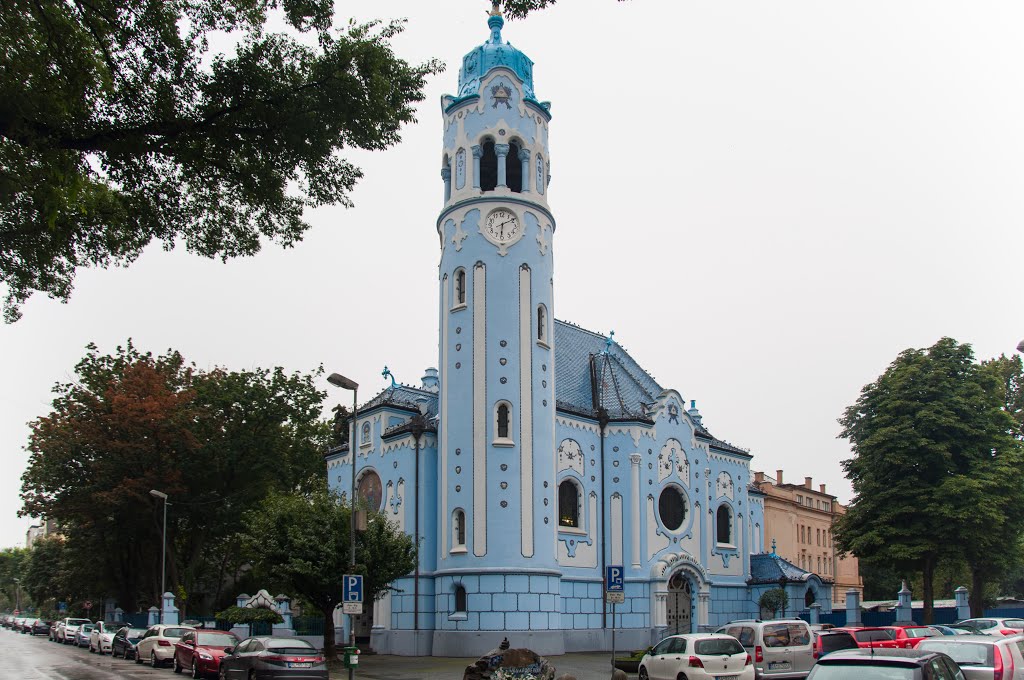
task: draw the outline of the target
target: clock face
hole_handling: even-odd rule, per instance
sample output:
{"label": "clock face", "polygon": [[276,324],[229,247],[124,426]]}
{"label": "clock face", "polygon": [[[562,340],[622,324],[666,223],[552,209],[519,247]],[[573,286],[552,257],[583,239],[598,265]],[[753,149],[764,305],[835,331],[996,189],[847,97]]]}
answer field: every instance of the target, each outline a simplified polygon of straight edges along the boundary
{"label": "clock face", "polygon": [[485,220],[484,230],[491,240],[500,244],[507,244],[519,238],[521,227],[518,217],[508,209],[497,209],[488,214]]}

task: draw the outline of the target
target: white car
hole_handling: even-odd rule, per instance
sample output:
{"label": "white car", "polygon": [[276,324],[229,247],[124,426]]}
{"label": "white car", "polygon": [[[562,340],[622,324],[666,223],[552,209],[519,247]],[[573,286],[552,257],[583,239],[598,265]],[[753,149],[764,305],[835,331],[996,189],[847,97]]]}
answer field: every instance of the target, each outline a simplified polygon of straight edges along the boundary
{"label": "white car", "polygon": [[192,626],[157,624],[149,628],[136,646],[135,658],[136,664],[148,663],[155,668],[170,663],[175,653],[175,644],[185,632],[195,630]]}
{"label": "white car", "polygon": [[977,633],[993,635],[1002,635],[1006,636],[1024,633],[1024,619],[1018,618],[1007,618],[986,617],[982,618],[975,618],[958,621],[953,625],[958,627],[969,628]]}
{"label": "white car", "polygon": [[676,635],[664,639],[642,658],[638,671],[640,680],[673,680],[684,677],[688,680],[720,680],[725,677],[731,680],[755,680],[755,671],[753,660],[736,638],[723,634],[704,633]]}
{"label": "white car", "polygon": [[111,622],[98,621],[90,634],[89,641],[89,651],[94,653],[105,654],[111,652],[113,636],[118,630],[126,625],[124,622],[109,623]]}
{"label": "white car", "polygon": [[58,631],[55,637],[56,641],[65,644],[77,644],[76,636],[81,625],[91,623],[89,619],[75,618],[63,618],[59,625]]}

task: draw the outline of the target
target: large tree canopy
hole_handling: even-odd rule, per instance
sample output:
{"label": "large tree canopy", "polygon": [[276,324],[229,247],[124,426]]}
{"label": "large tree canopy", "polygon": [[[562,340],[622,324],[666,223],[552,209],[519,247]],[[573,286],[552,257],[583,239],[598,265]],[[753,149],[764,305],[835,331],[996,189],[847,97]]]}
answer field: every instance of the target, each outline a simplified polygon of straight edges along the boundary
{"label": "large tree canopy", "polygon": [[837,546],[870,564],[889,567],[905,575],[916,571],[922,573],[925,622],[931,622],[934,574],[938,563],[945,558],[962,560],[970,567],[978,600],[982,597],[985,583],[1008,568],[1020,533],[1024,495],[1024,461],[1016,423],[1007,407],[1007,394],[996,367],[974,363],[972,348],[945,337],[927,350],[913,349],[904,350],[877,380],[864,387],[856,403],[848,408],[840,421],[855,455],[842,463],[856,494],[847,514],[837,519],[835,530]]}
{"label": "large tree canopy", "polygon": [[183,588],[190,604],[209,607],[225,600],[224,588],[240,567],[235,536],[242,513],[258,505],[269,491],[301,488],[312,475],[324,474],[322,454],[329,438],[329,425],[320,418],[323,394],[313,386],[314,375],[287,374],[281,369],[234,372],[222,369],[198,370],[173,350],[159,357],[141,353],[130,344],[111,355],[101,355],[94,346],[76,368],[75,381],[56,385],[52,412],[31,424],[29,465],[23,476],[24,513],[56,520],[66,537],[64,550],[72,563],[87,565],[89,578],[67,580],[76,591],[51,591],[50,595],[71,599],[115,595],[123,609],[130,612],[141,602],[156,603],[159,594],[162,505],[148,494],[152,488],[168,494],[168,590]]}
{"label": "large tree canopy", "polygon": [[[426,76],[441,70],[437,61],[412,66],[394,54],[389,43],[403,24],[351,23],[343,33],[332,29],[333,1],[325,0],[0,0],[0,280],[8,289],[5,318],[16,320],[19,306],[35,290],[66,300],[77,267],[130,263],[155,239],[169,249],[179,242],[200,256],[228,258],[256,253],[267,238],[288,247],[307,230],[303,208],[330,203],[346,204],[361,171],[340,155],[345,148],[382,149],[398,142],[401,125],[414,120],[413,104],[423,99]],[[210,52],[210,39],[225,34],[236,41],[230,54]],[[280,11],[290,33],[267,31],[272,13]]]}

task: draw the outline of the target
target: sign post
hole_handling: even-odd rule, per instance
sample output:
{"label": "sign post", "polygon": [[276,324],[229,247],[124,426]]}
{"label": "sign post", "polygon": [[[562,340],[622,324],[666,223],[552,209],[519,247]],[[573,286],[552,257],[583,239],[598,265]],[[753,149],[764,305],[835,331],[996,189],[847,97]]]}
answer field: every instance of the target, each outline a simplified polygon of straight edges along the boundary
{"label": "sign post", "polygon": [[615,666],[616,624],[615,616],[616,614],[616,604],[624,602],[624,567],[621,565],[610,565],[606,567],[605,582],[605,599],[612,604],[612,620],[611,643],[612,650],[611,657],[611,664],[614,671]]}
{"label": "sign post", "polygon": [[353,642],[344,649],[345,664],[348,669],[350,680],[354,677],[354,669],[358,662],[358,651],[355,647],[355,634],[354,630],[355,616],[363,613],[363,575],[346,574],[343,578],[343,612],[349,615],[350,638]]}

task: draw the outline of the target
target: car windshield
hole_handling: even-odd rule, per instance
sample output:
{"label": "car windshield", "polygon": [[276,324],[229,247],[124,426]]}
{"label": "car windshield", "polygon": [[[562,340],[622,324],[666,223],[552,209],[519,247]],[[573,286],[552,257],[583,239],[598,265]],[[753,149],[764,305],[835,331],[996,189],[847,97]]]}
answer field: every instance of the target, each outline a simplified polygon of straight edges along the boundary
{"label": "car windshield", "polygon": [[810,642],[808,629],[804,626],[800,624],[788,624],[782,623],[778,624],[765,624],[762,630],[765,647],[787,647],[793,645],[806,645]]}
{"label": "car windshield", "polygon": [[737,640],[730,638],[713,638],[709,639],[700,639],[696,641],[694,650],[697,655],[731,655],[743,653],[745,652]]}
{"label": "car windshield", "polygon": [[165,628],[163,631],[162,636],[166,638],[179,638],[186,632],[190,629],[182,628]]}
{"label": "car windshield", "polygon": [[854,639],[849,634],[832,634],[821,636],[821,647],[824,652],[829,652],[841,649],[856,648],[857,645]]}
{"label": "car windshield", "polygon": [[83,624],[92,623],[87,619],[68,619],[66,625],[71,626],[77,626]]}
{"label": "car windshield", "polygon": [[934,652],[942,652],[949,656],[961,666],[993,666],[993,656],[994,644],[961,642],[946,640],[933,639],[922,642],[919,649]]}
{"label": "car windshield", "polygon": [[845,664],[821,662],[815,665],[807,680],[863,680],[868,677],[872,680],[914,680],[914,667],[902,665],[893,665],[854,663]]}
{"label": "car windshield", "polygon": [[275,654],[288,655],[311,655],[316,654],[316,649],[311,645],[301,640],[295,640],[284,642],[270,642],[267,646],[268,651]]}
{"label": "car windshield", "polygon": [[239,641],[234,635],[226,634],[204,633],[198,633],[196,644],[204,646],[217,646],[222,647],[233,646]]}
{"label": "car windshield", "polygon": [[860,630],[853,633],[854,636],[858,642],[871,642],[888,641],[892,639],[892,638],[889,632],[884,630]]}
{"label": "car windshield", "polygon": [[80,632],[90,632],[95,628],[95,624],[83,624],[81,627]]}
{"label": "car windshield", "polygon": [[906,628],[905,631],[908,638],[923,638],[936,636],[935,635],[937,631],[929,628]]}
{"label": "car windshield", "polygon": [[1004,626],[1011,628],[1024,628],[1024,620],[1020,619],[1008,619],[1004,621]]}

